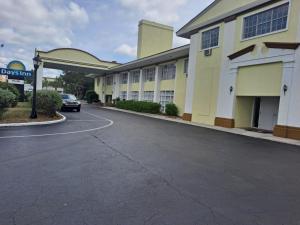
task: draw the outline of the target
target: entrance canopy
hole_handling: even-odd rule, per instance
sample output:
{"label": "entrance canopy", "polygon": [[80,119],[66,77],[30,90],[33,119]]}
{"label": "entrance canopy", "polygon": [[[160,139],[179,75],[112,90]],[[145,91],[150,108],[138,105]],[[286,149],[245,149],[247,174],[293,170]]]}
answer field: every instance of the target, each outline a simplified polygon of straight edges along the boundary
{"label": "entrance canopy", "polygon": [[45,52],[45,51],[36,50],[35,55],[39,54],[40,57],[43,63],[44,68],[64,70],[71,71],[75,71],[89,73],[94,73],[101,72],[105,71],[114,66],[119,65],[117,62],[113,61],[114,62],[104,61],[99,59],[95,56],[89,53],[82,50],[71,48],[60,48]]}
{"label": "entrance canopy", "polygon": [[120,64],[114,61],[110,62],[111,61],[104,61],[99,59],[95,56],[89,53],[82,50],[71,48],[60,48],[47,51],[35,50],[35,56],[39,55],[41,59],[42,63],[38,70],[37,75],[37,89],[42,89],[43,68],[55,69],[60,70],[69,71],[82,72],[88,74],[102,74],[109,70],[112,66],[113,67],[120,65]]}

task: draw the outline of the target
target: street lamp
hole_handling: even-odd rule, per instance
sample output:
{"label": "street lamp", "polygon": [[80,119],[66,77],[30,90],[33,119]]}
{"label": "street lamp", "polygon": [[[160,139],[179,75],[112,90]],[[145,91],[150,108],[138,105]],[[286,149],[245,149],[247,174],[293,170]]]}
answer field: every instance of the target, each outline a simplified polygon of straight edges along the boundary
{"label": "street lamp", "polygon": [[37,71],[39,67],[40,66],[42,61],[41,60],[39,54],[33,58],[34,70],[34,72],[33,76],[34,74],[33,84],[33,88],[32,105],[32,109],[30,117],[31,119],[35,119],[37,118],[36,105],[36,94],[37,78]]}

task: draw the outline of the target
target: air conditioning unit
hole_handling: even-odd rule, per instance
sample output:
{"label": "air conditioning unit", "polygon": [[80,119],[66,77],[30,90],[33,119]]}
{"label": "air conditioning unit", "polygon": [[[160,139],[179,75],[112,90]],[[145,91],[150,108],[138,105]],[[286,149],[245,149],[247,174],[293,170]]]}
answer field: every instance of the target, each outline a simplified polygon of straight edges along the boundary
{"label": "air conditioning unit", "polygon": [[212,49],[207,49],[205,50],[204,51],[204,56],[206,56],[207,57],[212,55]]}

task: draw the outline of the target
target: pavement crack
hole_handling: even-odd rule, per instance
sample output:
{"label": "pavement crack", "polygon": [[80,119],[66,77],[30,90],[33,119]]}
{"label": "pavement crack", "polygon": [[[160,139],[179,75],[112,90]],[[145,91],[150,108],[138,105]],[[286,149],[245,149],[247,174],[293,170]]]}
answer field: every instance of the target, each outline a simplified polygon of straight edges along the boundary
{"label": "pavement crack", "polygon": [[221,225],[217,222],[217,218],[216,214],[217,214],[231,221],[233,225],[238,223],[230,218],[229,218],[222,214],[218,212],[215,212],[212,207],[211,207],[205,203],[194,197],[191,194],[187,193],[174,185],[167,179],[160,174],[154,171],[147,167],[141,162],[135,159],[129,155],[125,154],[109,144],[96,135],[95,134],[91,134],[92,138],[93,137],[97,140],[102,144],[108,147],[110,150],[132,162],[138,165],[145,170],[149,172],[153,175],[156,176],[162,181],[170,188],[177,193],[177,194],[185,199],[189,200],[209,210],[216,225]]}

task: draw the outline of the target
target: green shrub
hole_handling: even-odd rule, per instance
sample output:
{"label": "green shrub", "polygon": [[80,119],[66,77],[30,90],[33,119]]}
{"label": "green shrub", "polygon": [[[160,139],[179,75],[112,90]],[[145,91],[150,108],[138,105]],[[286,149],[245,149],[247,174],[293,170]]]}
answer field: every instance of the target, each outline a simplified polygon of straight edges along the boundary
{"label": "green shrub", "polygon": [[160,104],[151,102],[137,101],[130,100],[126,101],[117,101],[116,103],[116,107],[122,109],[134,111],[138,112],[142,112],[147,113],[156,114],[160,113]]}
{"label": "green shrub", "polygon": [[16,101],[18,101],[20,97],[20,95],[19,91],[16,87],[15,85],[8,83],[4,82],[0,82],[0,88],[7,90],[8,90],[13,93],[16,97],[15,96]]}
{"label": "green shrub", "polygon": [[166,109],[165,111],[167,115],[172,116],[178,116],[178,109],[176,105],[172,103],[168,103],[170,104],[166,104]]}
{"label": "green shrub", "polygon": [[99,100],[99,96],[94,90],[90,90],[86,92],[85,97],[85,98],[89,104],[94,103],[92,102],[97,102]]}
{"label": "green shrub", "polygon": [[9,90],[0,88],[0,110],[3,110],[5,108],[11,107],[15,105],[16,105],[17,99],[16,100],[16,95],[14,94],[10,91]]}
{"label": "green shrub", "polygon": [[[55,91],[39,90],[36,94],[37,99],[36,97],[37,102],[36,103],[37,111],[41,113],[43,113],[51,117],[55,116],[56,115],[56,111],[60,110],[60,109],[62,105],[62,101],[61,97],[59,93]],[[30,98],[30,102],[32,103],[32,95]]]}

